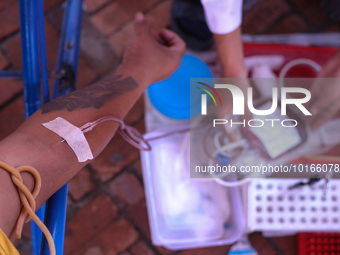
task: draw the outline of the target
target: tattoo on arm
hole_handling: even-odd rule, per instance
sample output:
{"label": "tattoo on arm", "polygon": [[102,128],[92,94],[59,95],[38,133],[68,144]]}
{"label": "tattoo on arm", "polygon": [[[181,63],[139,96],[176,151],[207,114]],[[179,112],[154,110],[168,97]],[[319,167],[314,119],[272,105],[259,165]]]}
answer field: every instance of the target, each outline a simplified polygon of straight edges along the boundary
{"label": "tattoo on arm", "polygon": [[43,106],[42,111],[43,114],[55,111],[62,110],[73,111],[79,109],[88,108],[93,107],[97,109],[101,108],[105,103],[128,91],[132,91],[134,89],[138,87],[138,85],[135,80],[131,77],[127,77],[122,80],[122,75],[115,75],[111,78],[106,80],[102,80],[90,86],[83,89],[79,90],[58,98],[54,100]]}

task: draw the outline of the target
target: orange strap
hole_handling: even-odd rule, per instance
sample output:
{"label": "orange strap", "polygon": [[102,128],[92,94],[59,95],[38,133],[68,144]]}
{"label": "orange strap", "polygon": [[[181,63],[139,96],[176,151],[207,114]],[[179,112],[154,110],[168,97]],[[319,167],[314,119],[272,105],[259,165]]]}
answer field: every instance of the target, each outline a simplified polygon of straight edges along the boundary
{"label": "orange strap", "polygon": [[[36,224],[37,224],[44,234],[48,242],[50,250],[50,255],[55,255],[56,253],[54,242],[50,232],[44,224],[38,217],[35,213],[36,209],[36,202],[35,200],[41,188],[41,178],[38,172],[35,168],[28,166],[22,166],[15,168],[1,161],[0,162],[0,167],[7,171],[11,174],[12,181],[18,189],[19,196],[23,207],[21,211],[16,225],[15,234],[16,238],[20,239],[21,237],[22,229],[26,219],[27,224],[32,218]],[[31,174],[35,180],[35,184],[34,188],[32,192],[27,188],[23,182],[21,175],[21,172],[27,172]],[[27,220],[26,217],[28,213]]]}

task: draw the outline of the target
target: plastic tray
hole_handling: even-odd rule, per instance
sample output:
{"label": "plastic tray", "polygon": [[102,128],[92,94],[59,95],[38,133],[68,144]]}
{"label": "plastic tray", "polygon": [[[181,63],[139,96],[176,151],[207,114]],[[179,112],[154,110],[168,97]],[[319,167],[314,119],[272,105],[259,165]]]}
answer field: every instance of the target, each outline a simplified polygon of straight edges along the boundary
{"label": "plastic tray", "polygon": [[340,202],[340,180],[331,180],[328,188],[326,197],[323,196],[323,186],[324,182],[320,181],[311,186],[304,186],[300,188],[289,190],[288,187],[295,184],[301,180],[297,179],[254,179],[248,188],[248,226],[250,230],[279,231],[332,231],[336,232],[340,231]]}
{"label": "plastic tray", "polygon": [[[231,244],[236,241],[241,237],[244,230],[244,219],[241,201],[240,192],[238,188],[227,188],[220,186],[212,180],[204,180],[190,179],[189,174],[189,156],[185,142],[189,133],[178,133],[178,134],[166,137],[150,142],[153,151],[147,152],[141,151],[141,157],[146,197],[152,240],[153,244],[160,245],[172,250],[203,247]],[[146,139],[152,137],[160,136],[175,130],[168,127],[168,130],[151,132],[145,135]],[[195,200],[210,197],[211,205],[204,200],[199,200],[200,209],[195,205]],[[178,199],[178,204],[169,205],[169,196],[173,196],[173,199]],[[184,214],[175,210],[187,210]],[[181,131],[184,127],[176,127]],[[210,196],[204,192],[210,193]],[[226,218],[222,218],[227,214]],[[178,189],[183,184],[182,188]]]}

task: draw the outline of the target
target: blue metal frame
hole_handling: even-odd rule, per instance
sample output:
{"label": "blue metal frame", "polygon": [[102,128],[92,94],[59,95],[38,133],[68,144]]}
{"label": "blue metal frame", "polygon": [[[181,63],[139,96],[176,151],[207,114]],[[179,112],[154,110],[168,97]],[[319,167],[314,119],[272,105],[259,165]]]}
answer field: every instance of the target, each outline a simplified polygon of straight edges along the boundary
{"label": "blue metal frame", "polygon": [[64,17],[62,27],[62,33],[60,39],[58,57],[56,68],[57,72],[62,73],[61,70],[65,71],[69,73],[68,77],[72,77],[70,80],[56,79],[54,83],[53,98],[56,98],[62,95],[69,93],[75,89],[76,79],[76,75],[78,68],[79,47],[80,43],[81,24],[82,16],[82,0],[68,0],[65,9]]}
{"label": "blue metal frame", "polygon": [[[68,184],[66,184],[51,197],[46,203],[45,219],[45,223],[51,233],[52,237],[53,237],[56,249],[56,255],[63,255],[64,244],[65,230],[66,218],[67,200],[68,188]],[[49,255],[49,247],[46,239],[43,235],[41,247],[41,253],[37,253],[44,255]]]}
{"label": "blue metal frame", "polygon": [[36,111],[42,107],[40,95],[41,91],[40,86],[40,77],[39,54],[38,40],[37,17],[36,5],[35,1],[20,0],[20,15],[21,37],[22,56],[23,72],[24,93],[25,113],[26,119]]}
{"label": "blue metal frame", "polygon": [[0,71],[0,78],[21,78],[23,77],[23,73],[21,71],[9,70],[7,71]]}
{"label": "blue metal frame", "polygon": [[[41,79],[42,83],[43,100],[46,104],[49,100],[48,77],[45,34],[43,4],[42,0],[20,0],[20,13],[21,39],[23,72],[17,71],[0,71],[0,77],[23,77],[24,89],[25,114],[26,119],[42,106],[41,89]],[[53,98],[69,93],[75,89],[76,77],[78,66],[79,47],[80,39],[82,12],[82,0],[68,0],[66,2],[64,18],[62,27],[56,71],[64,76],[55,79],[54,86]],[[45,223],[53,236],[56,247],[56,254],[59,255],[63,254],[67,201],[68,185],[66,184],[47,201],[45,211],[45,205],[40,208],[37,214],[41,219],[45,219]],[[32,222],[32,237],[33,255],[41,254],[45,255],[50,254],[46,239],[42,235],[41,230]]]}
{"label": "blue metal frame", "polygon": [[[40,76],[39,53],[38,39],[37,14],[36,5],[35,1],[20,0],[20,21],[21,43],[22,55],[23,71],[22,73],[23,77],[24,91],[25,113],[25,117],[27,118],[40,108],[42,105],[41,99]],[[41,249],[40,247],[42,232],[32,223],[32,241],[34,254]],[[38,211],[38,216],[43,220],[44,212],[44,207]]]}

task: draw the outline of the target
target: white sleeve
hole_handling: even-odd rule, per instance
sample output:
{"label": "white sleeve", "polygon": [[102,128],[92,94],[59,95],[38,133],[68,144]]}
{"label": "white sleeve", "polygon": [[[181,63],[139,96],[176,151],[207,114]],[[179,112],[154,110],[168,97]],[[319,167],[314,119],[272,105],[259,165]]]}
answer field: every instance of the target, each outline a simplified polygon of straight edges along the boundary
{"label": "white sleeve", "polygon": [[229,33],[233,31],[240,26],[242,18],[242,0],[201,0],[205,13],[206,21],[209,28],[211,32],[218,34],[224,34]]}

